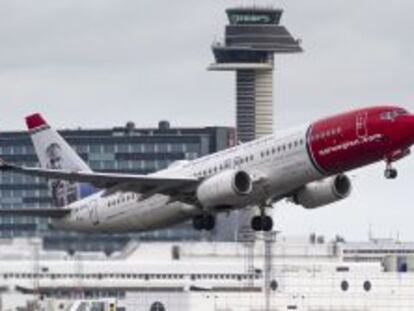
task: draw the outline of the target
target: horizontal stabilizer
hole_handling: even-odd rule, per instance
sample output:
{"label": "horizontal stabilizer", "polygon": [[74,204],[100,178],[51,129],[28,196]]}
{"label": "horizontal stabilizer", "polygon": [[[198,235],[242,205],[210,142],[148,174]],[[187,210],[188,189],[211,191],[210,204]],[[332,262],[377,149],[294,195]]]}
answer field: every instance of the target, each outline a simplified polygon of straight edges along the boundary
{"label": "horizontal stabilizer", "polygon": [[0,208],[0,218],[3,216],[27,216],[31,217],[54,218],[62,218],[67,215],[71,212],[71,211],[72,210],[59,208],[60,209],[54,208],[37,208],[25,209],[27,208],[19,209],[18,208],[12,209],[9,208],[7,209]]}

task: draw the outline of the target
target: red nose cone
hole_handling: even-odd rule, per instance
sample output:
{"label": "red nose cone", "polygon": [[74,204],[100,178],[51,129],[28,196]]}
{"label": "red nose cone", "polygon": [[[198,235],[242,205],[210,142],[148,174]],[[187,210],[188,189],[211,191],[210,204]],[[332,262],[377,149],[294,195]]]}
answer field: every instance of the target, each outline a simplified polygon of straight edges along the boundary
{"label": "red nose cone", "polygon": [[399,135],[410,145],[414,144],[414,115],[410,114],[406,115],[403,115],[398,118],[398,122],[400,125],[400,133],[396,133]]}

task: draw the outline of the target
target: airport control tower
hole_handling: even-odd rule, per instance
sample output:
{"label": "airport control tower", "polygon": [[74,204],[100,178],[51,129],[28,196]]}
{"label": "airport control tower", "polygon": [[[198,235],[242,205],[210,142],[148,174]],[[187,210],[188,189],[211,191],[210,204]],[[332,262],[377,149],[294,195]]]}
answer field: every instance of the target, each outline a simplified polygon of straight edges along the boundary
{"label": "airport control tower", "polygon": [[225,38],[223,43],[215,43],[212,48],[215,58],[215,63],[209,66],[209,70],[218,71],[236,71],[236,99],[237,105],[236,112],[237,116],[236,120],[238,141],[246,142],[262,136],[272,134],[273,126],[273,84],[274,54],[303,52],[299,40],[296,40],[280,22],[284,10],[271,8],[248,7],[250,8],[232,8],[226,10],[229,22],[225,30]]}
{"label": "airport control tower", "polygon": [[[209,66],[209,70],[216,71],[236,71],[236,109],[237,141],[246,142],[262,136],[272,134],[273,130],[273,82],[274,54],[298,53],[302,51],[299,40],[295,39],[284,26],[279,24],[284,10],[272,8],[245,7],[241,8],[231,8],[226,10],[229,22],[225,30],[224,43],[215,43],[212,48],[215,58],[215,63]],[[216,227],[215,236],[216,240],[235,240],[249,232],[251,219],[257,212],[256,208],[233,211],[230,215],[219,215],[217,221],[221,225]]]}

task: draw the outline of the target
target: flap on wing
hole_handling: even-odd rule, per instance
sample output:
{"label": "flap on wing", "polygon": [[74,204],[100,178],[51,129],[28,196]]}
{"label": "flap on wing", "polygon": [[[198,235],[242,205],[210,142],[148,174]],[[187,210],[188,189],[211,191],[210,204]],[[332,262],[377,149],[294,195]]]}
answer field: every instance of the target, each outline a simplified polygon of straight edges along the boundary
{"label": "flap on wing", "polygon": [[27,208],[19,209],[5,209],[1,208],[0,211],[0,217],[3,216],[29,216],[33,217],[52,218],[62,218],[70,213],[71,211],[70,209],[66,209],[58,208],[60,209],[48,208],[41,208],[25,209]]}
{"label": "flap on wing", "polygon": [[60,170],[22,167],[4,162],[0,162],[0,170],[5,171],[11,171],[27,175],[42,177],[49,179],[54,179],[65,180],[73,182],[83,182],[90,183],[99,188],[110,188],[116,186],[128,185],[131,191],[142,193],[155,191],[160,193],[169,192],[175,192],[180,189],[191,188],[199,183],[199,180],[195,178],[166,177],[151,175],[140,175],[128,174],[108,173],[86,172],[73,172],[65,170]]}

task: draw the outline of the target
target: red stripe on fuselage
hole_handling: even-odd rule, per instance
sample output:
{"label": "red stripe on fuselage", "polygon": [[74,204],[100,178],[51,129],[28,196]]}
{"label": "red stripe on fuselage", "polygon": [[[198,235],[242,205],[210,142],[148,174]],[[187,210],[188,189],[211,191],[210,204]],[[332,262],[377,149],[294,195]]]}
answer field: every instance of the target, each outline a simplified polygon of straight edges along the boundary
{"label": "red stripe on fuselage", "polygon": [[360,167],[383,159],[395,146],[392,145],[392,140],[389,134],[388,124],[381,120],[380,115],[385,111],[400,109],[395,107],[374,107],[370,108],[357,110],[327,118],[316,122],[311,125],[308,137],[309,150],[314,161],[321,170],[327,175],[335,174]]}

